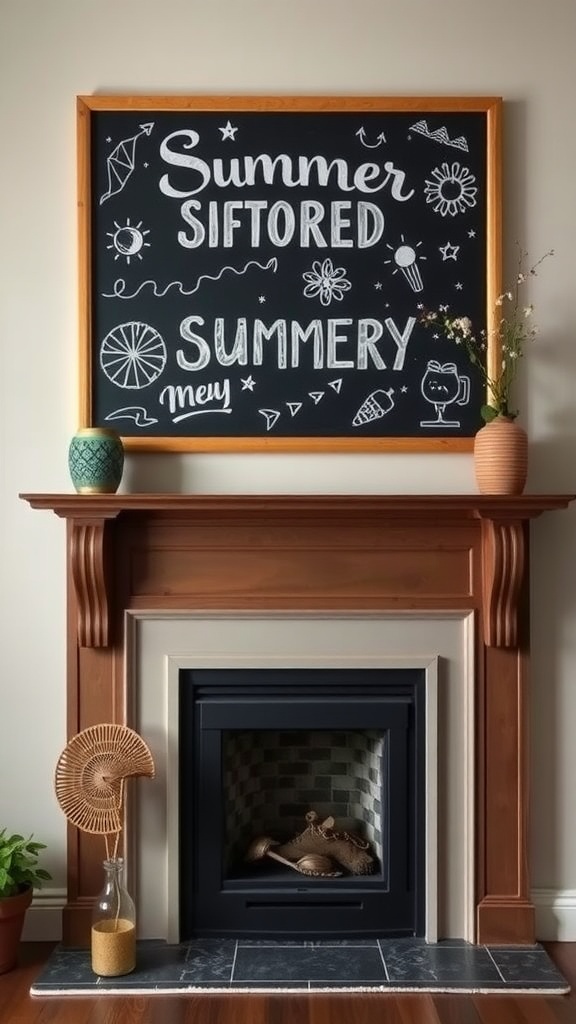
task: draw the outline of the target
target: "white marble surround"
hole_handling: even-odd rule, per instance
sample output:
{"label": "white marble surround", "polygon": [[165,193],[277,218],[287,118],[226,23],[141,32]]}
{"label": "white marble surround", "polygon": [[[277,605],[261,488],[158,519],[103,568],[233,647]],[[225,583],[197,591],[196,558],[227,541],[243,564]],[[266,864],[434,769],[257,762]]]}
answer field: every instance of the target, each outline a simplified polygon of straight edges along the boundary
{"label": "white marble surround", "polygon": [[268,612],[161,612],[151,611],[127,612],[126,666],[128,702],[127,721],[143,735],[152,750],[156,766],[156,779],[136,781],[128,862],[130,882],[137,898],[140,937],[178,940],[178,676],[181,668],[299,667],[336,668],[412,667],[425,669],[427,685],[427,789],[426,862],[427,882],[426,933],[431,942],[442,936],[474,941],[474,701],[473,614],[458,612],[427,613]]}

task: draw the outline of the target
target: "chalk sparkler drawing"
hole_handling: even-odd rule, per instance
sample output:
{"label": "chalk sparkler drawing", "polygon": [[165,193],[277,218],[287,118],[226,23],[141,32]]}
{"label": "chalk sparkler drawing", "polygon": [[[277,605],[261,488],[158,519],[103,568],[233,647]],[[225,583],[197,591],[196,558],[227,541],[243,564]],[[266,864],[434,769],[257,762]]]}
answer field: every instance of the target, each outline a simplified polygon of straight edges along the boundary
{"label": "chalk sparkler drawing", "polygon": [[446,127],[442,127],[434,130],[430,129],[426,120],[421,120],[410,126],[409,130],[417,133],[433,141],[468,152],[469,148],[466,138],[463,135],[450,140]]}
{"label": "chalk sparkler drawing", "polygon": [[117,387],[129,389],[142,389],[153,383],[163,372],[167,359],[167,353],[165,343],[157,330],[149,325],[141,322],[133,321],[119,325],[109,332],[102,342],[100,353],[100,365],[107,378]]}
{"label": "chalk sparkler drawing", "polygon": [[[426,256],[419,256],[413,247],[405,243],[403,234],[401,237],[402,244],[395,249],[394,254],[394,261],[396,267],[392,274],[396,274],[400,270],[414,292],[417,293],[423,291],[423,284],[420,270],[417,264],[417,259],[426,260]],[[422,245],[421,241],[417,243],[416,249]],[[387,244],[388,249],[393,250],[393,246]],[[383,261],[387,264],[392,262],[391,260]]]}
{"label": "chalk sparkler drawing", "polygon": [[180,294],[187,296],[194,294],[204,280],[218,281],[226,271],[240,276],[244,275],[250,267],[254,266],[263,271],[270,270],[275,273],[278,266],[277,257],[272,257],[267,263],[263,264],[253,260],[247,262],[241,270],[231,266],[224,266],[217,275],[202,274],[191,289],[186,289],[181,281],[172,281],[162,288],[152,279],[144,280],[132,293],[126,293],[126,280],[121,278],[115,280],[112,293],[101,293],[104,298],[117,298],[130,299],[134,298],[145,288],[149,286],[154,297],[163,298],[172,288],[176,288]]}
{"label": "chalk sparkler drawing", "polygon": [[100,206],[112,196],[122,191],[130,177],[135,167],[135,153],[137,140],[143,135],[150,136],[155,122],[149,122],[139,126],[141,130],[133,136],[120,142],[107,158],[108,189],[100,198]]}

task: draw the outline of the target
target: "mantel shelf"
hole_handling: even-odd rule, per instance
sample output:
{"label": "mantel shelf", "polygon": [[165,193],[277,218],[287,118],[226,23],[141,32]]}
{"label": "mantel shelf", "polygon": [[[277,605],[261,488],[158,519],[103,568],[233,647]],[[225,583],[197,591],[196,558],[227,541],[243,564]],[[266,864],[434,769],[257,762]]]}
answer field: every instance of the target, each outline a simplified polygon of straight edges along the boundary
{"label": "mantel shelf", "polygon": [[509,497],[470,494],[461,495],[202,495],[139,493],[108,495],[48,494],[21,494],[21,498],[37,509],[48,509],[71,521],[69,554],[78,607],[78,642],[81,647],[106,647],[111,641],[111,585],[106,561],[107,535],[118,517],[128,517],[148,522],[176,519],[191,524],[208,520],[225,528],[231,523],[263,523],[267,526],[289,520],[294,527],[327,524],[339,520],[354,526],[400,524],[413,531],[433,520],[438,525],[451,526],[480,519],[482,543],[482,597],[484,640],[487,646],[515,647],[518,636],[518,605],[525,573],[526,560],[524,523],[546,511],[566,508],[575,495],[541,494]]}

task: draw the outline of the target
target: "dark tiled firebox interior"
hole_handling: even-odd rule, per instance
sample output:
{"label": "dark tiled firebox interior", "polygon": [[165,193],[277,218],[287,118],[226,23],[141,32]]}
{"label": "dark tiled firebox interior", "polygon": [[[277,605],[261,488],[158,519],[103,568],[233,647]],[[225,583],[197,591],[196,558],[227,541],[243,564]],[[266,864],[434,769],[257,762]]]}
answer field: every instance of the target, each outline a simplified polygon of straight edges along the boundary
{"label": "dark tiled firebox interior", "polygon": [[428,990],[443,991],[461,990],[568,992],[569,986],[541,946],[474,946],[458,940],[446,940],[436,944],[427,944],[421,939],[407,938],[309,942],[222,939],[212,938],[171,945],[158,941],[139,941],[136,970],[129,975],[113,978],[96,977],[91,971],[89,951],[56,948],[31,990],[34,995],[74,994],[113,991],[143,991],[147,993],[198,989],[207,991],[264,990],[312,991],[326,989]]}

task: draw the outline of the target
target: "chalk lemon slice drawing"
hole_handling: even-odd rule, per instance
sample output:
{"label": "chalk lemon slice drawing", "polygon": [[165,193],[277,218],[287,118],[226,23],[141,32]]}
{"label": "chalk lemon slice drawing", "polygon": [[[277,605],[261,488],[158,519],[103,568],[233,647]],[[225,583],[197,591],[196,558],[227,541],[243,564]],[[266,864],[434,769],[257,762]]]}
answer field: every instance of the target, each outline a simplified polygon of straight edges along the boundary
{"label": "chalk lemon slice drawing", "polygon": [[105,375],[116,386],[127,389],[142,389],[153,383],[163,372],[167,359],[166,346],[159,332],[149,325],[141,322],[128,322],[117,326],[110,331],[101,344],[100,355],[100,364]]}

